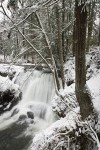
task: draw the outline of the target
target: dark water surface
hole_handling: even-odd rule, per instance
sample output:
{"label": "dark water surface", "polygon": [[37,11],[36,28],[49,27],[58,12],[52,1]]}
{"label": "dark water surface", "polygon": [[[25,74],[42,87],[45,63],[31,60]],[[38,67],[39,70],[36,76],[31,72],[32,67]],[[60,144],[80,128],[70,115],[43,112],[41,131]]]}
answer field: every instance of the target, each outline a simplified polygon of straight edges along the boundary
{"label": "dark water surface", "polygon": [[14,124],[7,128],[7,129],[0,131],[0,150],[27,150],[32,141],[32,137],[30,136],[25,136],[25,134],[23,134],[26,129],[27,129],[27,125],[25,123],[23,124],[14,123]]}

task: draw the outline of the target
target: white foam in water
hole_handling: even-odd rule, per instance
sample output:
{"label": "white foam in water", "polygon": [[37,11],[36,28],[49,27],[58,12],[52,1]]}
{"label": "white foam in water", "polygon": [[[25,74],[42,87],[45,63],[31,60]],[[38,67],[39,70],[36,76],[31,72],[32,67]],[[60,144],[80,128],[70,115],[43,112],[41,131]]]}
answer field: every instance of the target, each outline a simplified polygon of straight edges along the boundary
{"label": "white foam in water", "polygon": [[[27,130],[27,135],[29,131],[36,130],[36,132],[44,128],[52,123],[54,118],[51,107],[50,103],[55,93],[54,87],[53,78],[52,74],[45,74],[39,71],[35,71],[29,76],[30,72],[26,73],[20,73],[17,77],[16,83],[23,85],[22,88],[23,93],[23,97],[22,99],[17,106],[16,106],[10,111],[5,113],[1,116],[0,117],[0,130],[4,129],[11,125],[12,123],[17,121],[20,115],[27,114],[28,111],[30,111],[34,113],[35,119],[34,117],[35,124],[33,124],[31,125],[31,129]],[[11,118],[11,115],[15,109],[19,110],[19,112],[13,116]],[[42,127],[41,125],[42,123]],[[31,133],[32,135],[32,132]]]}

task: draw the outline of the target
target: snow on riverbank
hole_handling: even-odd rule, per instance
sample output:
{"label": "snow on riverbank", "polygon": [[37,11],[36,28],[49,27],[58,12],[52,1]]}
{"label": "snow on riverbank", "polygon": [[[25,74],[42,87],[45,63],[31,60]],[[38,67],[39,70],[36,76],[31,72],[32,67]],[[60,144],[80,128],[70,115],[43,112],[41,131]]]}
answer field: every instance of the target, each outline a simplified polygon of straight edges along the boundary
{"label": "snow on riverbank", "polygon": [[[33,138],[33,142],[29,150],[40,150],[57,149],[57,145],[59,148],[59,145],[64,145],[64,141],[63,139],[61,140],[59,136],[60,132],[62,135],[63,131],[67,136],[66,130],[67,131],[69,132],[76,128],[76,120],[78,120],[79,114],[79,108],[76,106],[78,106],[75,101],[75,85],[74,83],[69,86],[66,85],[65,89],[60,91],[61,95],[64,95],[62,96],[66,97],[67,107],[66,106],[56,95],[54,99],[53,100],[53,110],[56,112],[65,112],[64,116],[66,117],[62,118],[54,123],[49,127],[45,130],[38,134]],[[89,54],[87,54],[87,59],[86,63],[87,71],[87,84],[90,90],[93,100],[94,107],[95,109],[98,113],[99,116],[100,114],[100,52],[98,47],[93,50],[94,49],[91,49]],[[74,58],[72,58],[68,60],[65,65],[65,70],[66,84],[70,81],[74,81],[75,83],[75,69]],[[68,110],[65,109],[69,107],[69,108],[72,108]],[[73,109],[73,111],[70,110]],[[62,144],[61,142],[62,140]],[[78,108],[75,108],[76,107]]]}
{"label": "snow on riverbank", "polygon": [[[64,143],[64,139],[63,139],[64,137],[62,136],[62,140],[60,135],[66,135],[72,132],[76,129],[76,120],[78,120],[78,116],[77,113],[79,112],[79,108],[78,108],[73,111],[67,114],[68,115],[64,118],[62,118],[54,123],[49,127],[45,130],[44,130],[40,133],[35,136],[33,140],[33,144],[31,146],[29,150],[47,150],[52,149],[52,150],[56,148],[58,145],[59,147],[59,144],[64,146],[67,143]],[[62,144],[61,142],[62,141]]]}
{"label": "snow on riverbank", "polygon": [[0,72],[3,73],[10,73],[8,74],[12,73],[11,74],[15,72],[20,72],[25,68],[23,67],[9,64],[0,64]]}
{"label": "snow on riverbank", "polygon": [[10,81],[8,77],[1,77],[0,75],[0,92],[4,92],[8,90],[16,92],[14,93],[15,97],[18,97],[20,93],[19,87],[16,83],[15,85],[11,80]]}
{"label": "snow on riverbank", "polygon": [[[62,97],[66,97],[65,102],[64,104],[59,97],[55,96],[53,100],[53,104],[52,104],[54,112],[59,112],[59,116],[62,116],[62,113],[64,118],[62,118],[51,125],[51,126],[37,134],[36,135],[33,139],[33,142],[29,150],[45,150],[57,148],[57,146],[67,144],[65,143],[64,142],[64,137],[60,136],[60,139],[59,136],[61,134],[66,134],[67,136],[67,132],[73,132],[76,128],[76,120],[78,120],[79,114],[79,110],[78,105],[76,101],[75,92],[75,62],[74,64],[75,61],[73,57],[72,57],[66,62],[65,67],[65,71],[66,85],[65,89],[60,91],[60,94],[64,96]],[[93,99],[93,103],[95,108],[99,115],[100,115],[100,71],[100,52],[98,47],[93,50],[94,49],[91,49],[89,54],[87,54],[87,60],[86,64],[87,72],[87,84],[90,89],[91,94]],[[11,70],[12,72],[17,71],[15,72],[17,73],[21,72],[22,73],[18,77],[17,74],[16,75],[19,80],[18,83],[19,85],[23,85],[22,84],[30,74],[30,72],[25,73],[23,69],[23,68],[17,66],[13,66]],[[9,82],[8,78],[6,77],[5,79],[2,77],[0,86],[4,82],[3,80],[7,81],[10,86],[9,88],[11,88],[11,83],[15,80]],[[1,71],[5,72],[8,67],[8,69],[9,71],[9,66],[7,67],[6,65],[0,65],[1,67]],[[21,82],[20,80],[20,76],[24,78],[22,80]],[[4,91],[6,87],[5,88],[6,83],[4,86]],[[62,143],[58,143],[62,141]],[[51,145],[49,144],[54,143]],[[40,125],[43,126],[43,125],[44,124]],[[68,82],[71,81],[73,82]]]}
{"label": "snow on riverbank", "polygon": [[[71,110],[70,112],[66,114],[66,117],[62,118],[54,123],[49,127],[45,130],[44,130],[40,133],[35,136],[33,140],[33,144],[31,146],[30,150],[45,150],[43,149],[47,150],[49,149],[49,145],[51,142],[54,147],[50,146],[50,149],[52,149],[58,145],[59,145],[58,143],[62,140],[60,139],[59,138],[59,134],[65,132],[63,133],[67,134],[66,131],[67,129],[68,133],[72,131],[76,128],[76,122],[78,119],[79,113],[79,109],[78,106],[75,110],[74,108],[72,112]],[[90,89],[93,99],[93,103],[95,108],[99,115],[100,115],[100,73],[96,74],[98,75],[92,77],[87,83]],[[65,89],[62,93],[63,96],[65,93],[65,92],[69,93],[73,91],[74,94],[74,85],[70,87],[65,86],[67,87]],[[59,106],[63,108],[61,109],[64,109],[63,103],[62,106]],[[59,143],[62,145],[64,145],[64,141],[63,143]],[[59,107],[55,109],[58,109],[57,111],[59,111],[59,108]],[[57,104],[56,108],[58,106]]]}

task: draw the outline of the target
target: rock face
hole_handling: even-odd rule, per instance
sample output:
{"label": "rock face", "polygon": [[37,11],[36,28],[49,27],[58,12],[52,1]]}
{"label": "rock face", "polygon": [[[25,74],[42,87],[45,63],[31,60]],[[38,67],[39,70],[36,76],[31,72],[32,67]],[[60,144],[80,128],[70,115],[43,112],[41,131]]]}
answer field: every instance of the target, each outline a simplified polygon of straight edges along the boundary
{"label": "rock face", "polygon": [[15,84],[7,78],[1,77],[0,75],[0,115],[6,111],[8,111],[12,109],[12,107],[16,105],[21,98],[22,96],[22,94],[20,90],[18,85]]}
{"label": "rock face", "polygon": [[10,72],[0,72],[0,76],[5,77],[7,77],[8,76],[10,80],[12,80],[16,72],[8,73]]}
{"label": "rock face", "polygon": [[27,116],[23,114],[24,115],[20,115],[19,117],[19,121],[22,121],[26,119],[27,117]]}
{"label": "rock face", "polygon": [[33,112],[29,111],[27,113],[28,118],[34,119],[34,115]]}
{"label": "rock face", "polygon": [[15,97],[15,96],[12,91],[8,90],[4,92],[2,92],[4,93],[0,92],[0,114],[4,113],[4,112],[12,109],[12,107],[16,105],[21,98],[21,94],[20,92],[19,97]]}

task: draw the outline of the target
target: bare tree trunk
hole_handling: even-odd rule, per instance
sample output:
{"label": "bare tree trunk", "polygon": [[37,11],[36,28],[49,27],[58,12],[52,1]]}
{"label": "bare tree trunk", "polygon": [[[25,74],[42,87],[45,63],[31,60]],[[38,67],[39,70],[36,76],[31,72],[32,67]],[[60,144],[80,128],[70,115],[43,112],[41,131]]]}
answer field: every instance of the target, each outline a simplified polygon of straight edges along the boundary
{"label": "bare tree trunk", "polygon": [[59,11],[59,8],[57,4],[56,9],[56,15],[57,23],[57,27],[58,41],[58,47],[59,51],[60,65],[61,74],[62,84],[63,89],[65,85],[64,72],[64,66],[63,62],[64,64],[63,59],[63,55],[62,42],[62,37],[61,24],[61,19]]}
{"label": "bare tree trunk", "polygon": [[60,89],[60,85],[58,77],[58,75],[55,62],[52,51],[50,44],[50,42],[48,38],[48,36],[47,36],[42,23],[39,16],[37,12],[36,11],[36,15],[39,26],[41,28],[42,32],[43,33],[45,38],[44,37],[46,45],[48,48],[50,54],[51,60],[53,62],[51,62],[53,66],[55,79],[56,79],[57,89],[59,90]]}
{"label": "bare tree trunk", "polygon": [[89,11],[88,22],[88,33],[87,42],[87,46],[86,50],[89,51],[90,42],[92,34],[93,27],[94,15],[95,1],[91,2],[93,3],[90,3],[89,7]]}
{"label": "bare tree trunk", "polygon": [[65,22],[65,0],[62,0],[62,45],[63,57],[64,63],[66,59],[66,57],[65,54],[66,56],[65,51],[65,33],[64,29],[65,25],[64,26]]}
{"label": "bare tree trunk", "polygon": [[86,32],[87,16],[87,11],[84,5],[85,5],[85,3],[80,5],[78,4],[78,0],[76,0],[75,3],[75,19],[76,17],[75,28],[76,28],[75,30],[76,34],[75,32],[76,37],[75,50],[75,70],[76,68],[75,72],[76,76],[75,89],[77,99],[80,107],[80,111],[82,118],[83,119],[84,119],[90,115],[91,113],[92,115],[93,110],[93,106],[91,101],[91,97],[89,93],[88,94],[88,89],[86,87],[86,74],[85,57],[85,53],[86,37]]}
{"label": "bare tree trunk", "polygon": [[[98,45],[100,47],[100,9],[99,9],[99,35],[98,35]],[[99,8],[100,8],[100,5],[99,5]],[[100,49],[100,48],[99,48]]]}
{"label": "bare tree trunk", "polygon": [[75,36],[76,31],[74,30],[76,30],[75,23],[74,21],[73,30],[73,42],[72,40],[73,43],[72,48],[73,56],[75,56],[75,48],[76,38],[76,34]]}

